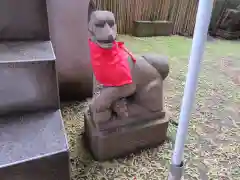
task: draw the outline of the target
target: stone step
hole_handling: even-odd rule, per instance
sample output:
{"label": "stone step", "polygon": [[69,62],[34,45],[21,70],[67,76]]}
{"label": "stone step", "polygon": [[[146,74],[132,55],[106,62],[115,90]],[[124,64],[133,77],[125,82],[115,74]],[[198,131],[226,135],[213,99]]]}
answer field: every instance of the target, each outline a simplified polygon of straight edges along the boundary
{"label": "stone step", "polygon": [[58,94],[58,86],[55,65],[55,57],[51,42],[49,41],[31,41],[29,42],[8,42],[0,44],[0,101],[0,115],[15,112],[27,112],[52,109],[59,109]]}
{"label": "stone step", "polygon": [[1,180],[56,180],[70,180],[69,169],[69,154],[68,147],[59,105],[59,98],[57,78],[55,66],[55,57],[52,46],[51,41],[34,41],[30,42],[8,42],[0,44],[0,135],[0,174]]}
{"label": "stone step", "polygon": [[0,174],[1,180],[66,180],[70,179],[69,170],[69,152],[60,110],[52,111],[35,113],[20,115],[4,116],[0,117]]}

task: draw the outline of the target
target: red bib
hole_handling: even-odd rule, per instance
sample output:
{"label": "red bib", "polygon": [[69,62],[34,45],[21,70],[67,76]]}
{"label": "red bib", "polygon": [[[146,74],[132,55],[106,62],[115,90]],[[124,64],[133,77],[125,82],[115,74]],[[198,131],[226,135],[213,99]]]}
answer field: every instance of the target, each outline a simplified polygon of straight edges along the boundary
{"label": "red bib", "polygon": [[120,86],[132,83],[132,79],[131,72],[128,62],[128,61],[129,55],[135,64],[136,60],[130,52],[124,47],[124,43],[122,42],[117,42],[115,41],[112,48],[108,49],[102,48],[90,40],[89,39],[90,52],[91,62],[93,69],[94,74],[97,81],[105,86]]}

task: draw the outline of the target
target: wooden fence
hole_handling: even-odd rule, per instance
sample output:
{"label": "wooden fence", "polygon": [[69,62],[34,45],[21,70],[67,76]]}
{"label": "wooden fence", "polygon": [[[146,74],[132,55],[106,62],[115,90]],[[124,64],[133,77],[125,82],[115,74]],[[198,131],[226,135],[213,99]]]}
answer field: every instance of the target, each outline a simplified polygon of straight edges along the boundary
{"label": "wooden fence", "polygon": [[123,34],[131,34],[132,32],[133,20],[156,20],[169,21],[173,22],[173,30],[172,34],[179,34],[187,36],[191,36],[193,34],[195,23],[196,14],[198,5],[198,0],[93,0],[98,10],[99,9],[112,11],[115,14],[118,26],[118,33]]}

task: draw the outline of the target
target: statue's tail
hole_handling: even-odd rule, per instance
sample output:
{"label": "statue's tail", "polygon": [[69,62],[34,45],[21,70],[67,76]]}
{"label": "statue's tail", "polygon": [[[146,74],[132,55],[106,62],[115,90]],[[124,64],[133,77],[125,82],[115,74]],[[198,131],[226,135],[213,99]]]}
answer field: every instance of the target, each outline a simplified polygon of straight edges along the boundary
{"label": "statue's tail", "polygon": [[142,56],[147,62],[157,69],[157,70],[161,75],[164,80],[168,75],[169,73],[169,67],[168,58],[165,56],[163,56],[155,54],[147,54]]}

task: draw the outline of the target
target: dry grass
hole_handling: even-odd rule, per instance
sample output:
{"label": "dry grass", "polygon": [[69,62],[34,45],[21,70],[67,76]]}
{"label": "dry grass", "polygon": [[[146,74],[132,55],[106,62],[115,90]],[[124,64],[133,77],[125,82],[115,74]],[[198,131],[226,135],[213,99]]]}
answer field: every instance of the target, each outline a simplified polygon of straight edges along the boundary
{"label": "dry grass", "polygon": [[[226,180],[240,180],[240,139],[239,135],[240,131],[240,55],[240,43],[234,42],[216,40],[208,43],[206,49],[196,97],[196,105],[194,106],[189,129],[189,134],[185,152],[185,179],[193,180],[197,179]],[[172,150],[172,143],[169,142],[158,148],[147,150],[124,159],[117,159],[103,163],[99,163],[92,160],[88,152],[86,152],[81,143],[81,134],[83,131],[83,120],[82,111],[86,105],[83,101],[70,104],[63,104],[62,109],[69,140],[71,156],[72,180],[81,180],[85,179],[92,180],[116,179],[127,180],[136,178],[149,180],[166,179]],[[165,101],[166,107],[170,110],[172,119],[178,120],[186,73],[187,71],[188,58],[192,40],[182,37],[135,38],[128,36],[120,36],[121,40],[125,41],[126,45],[135,53],[152,52],[168,55],[171,68],[171,73],[166,81],[165,90]],[[169,136],[175,137],[176,128],[173,126],[169,126]]]}

